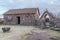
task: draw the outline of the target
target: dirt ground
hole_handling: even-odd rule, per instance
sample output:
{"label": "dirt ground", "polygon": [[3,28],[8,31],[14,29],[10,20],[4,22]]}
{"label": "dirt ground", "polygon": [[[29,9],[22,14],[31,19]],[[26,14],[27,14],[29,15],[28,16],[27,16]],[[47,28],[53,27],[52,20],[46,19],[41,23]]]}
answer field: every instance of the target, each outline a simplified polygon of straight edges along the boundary
{"label": "dirt ground", "polygon": [[[0,25],[0,40],[25,40],[25,37],[26,39],[28,35],[33,34],[31,32],[34,30],[41,30],[37,28],[36,28],[33,26],[27,26],[15,25]],[[43,31],[46,31],[49,35],[49,37],[55,37],[53,38],[60,37],[60,33],[57,32],[52,30],[47,29]],[[10,27],[11,29],[9,32],[3,33],[2,28],[3,27]]]}

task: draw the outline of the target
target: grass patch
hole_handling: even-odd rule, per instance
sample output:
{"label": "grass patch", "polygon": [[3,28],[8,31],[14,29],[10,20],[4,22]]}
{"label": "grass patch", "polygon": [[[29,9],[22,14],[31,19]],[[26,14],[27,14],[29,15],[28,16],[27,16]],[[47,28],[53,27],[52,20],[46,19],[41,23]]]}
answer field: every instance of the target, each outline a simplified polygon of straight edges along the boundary
{"label": "grass patch", "polygon": [[49,29],[60,33],[60,30],[57,29],[57,30],[53,28],[51,28]]}
{"label": "grass patch", "polygon": [[57,38],[49,38],[52,40],[60,40],[60,37],[55,37]]}

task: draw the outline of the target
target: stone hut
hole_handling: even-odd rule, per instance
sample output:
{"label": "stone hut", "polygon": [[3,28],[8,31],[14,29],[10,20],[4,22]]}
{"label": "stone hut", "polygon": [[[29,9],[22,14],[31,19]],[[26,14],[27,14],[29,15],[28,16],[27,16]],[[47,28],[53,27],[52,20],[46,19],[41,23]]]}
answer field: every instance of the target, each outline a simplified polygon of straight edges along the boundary
{"label": "stone hut", "polygon": [[23,9],[13,9],[9,10],[3,14],[4,16],[4,24],[20,24],[29,25],[33,25],[37,22],[35,21],[38,20],[40,15],[39,10],[38,8],[25,8]]}
{"label": "stone hut", "polygon": [[[52,22],[55,19],[54,15],[48,11],[46,8],[46,11],[42,14],[42,16],[40,17],[40,22],[42,23],[39,25],[50,26],[55,23],[54,22]],[[50,25],[51,24],[51,25]]]}

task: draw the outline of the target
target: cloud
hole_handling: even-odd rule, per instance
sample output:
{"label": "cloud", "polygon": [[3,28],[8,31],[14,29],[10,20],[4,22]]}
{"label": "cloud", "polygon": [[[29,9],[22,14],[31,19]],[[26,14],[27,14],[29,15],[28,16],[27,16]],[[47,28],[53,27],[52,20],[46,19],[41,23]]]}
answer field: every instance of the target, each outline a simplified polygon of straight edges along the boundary
{"label": "cloud", "polygon": [[[0,8],[3,8],[3,10],[1,10],[2,12],[8,10],[6,9],[10,9],[23,8],[30,8],[33,7],[31,8],[37,7],[41,9],[39,10],[45,10],[46,8],[50,10],[51,12],[53,10],[54,13],[60,10],[60,5],[59,7],[60,3],[60,0],[0,0]],[[57,7],[58,7],[58,8],[57,9]]]}
{"label": "cloud", "polygon": [[3,6],[7,4],[5,3],[1,0],[0,1],[0,6]]}
{"label": "cloud", "polygon": [[48,5],[52,4],[56,4],[55,3],[56,0],[7,0],[4,2],[0,3],[0,5],[8,6],[9,8],[9,5],[13,7],[15,7],[20,6],[18,7],[23,6],[24,7],[35,6],[35,7],[40,5],[43,4],[47,5],[48,3]]}
{"label": "cloud", "polygon": [[15,3],[14,2],[13,0],[8,0],[10,4],[11,3]]}

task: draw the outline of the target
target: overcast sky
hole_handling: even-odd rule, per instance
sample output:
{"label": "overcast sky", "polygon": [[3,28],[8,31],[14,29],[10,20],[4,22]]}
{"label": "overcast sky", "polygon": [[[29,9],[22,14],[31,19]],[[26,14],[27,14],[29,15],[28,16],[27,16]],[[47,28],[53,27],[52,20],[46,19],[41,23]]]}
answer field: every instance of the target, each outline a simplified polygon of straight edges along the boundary
{"label": "overcast sky", "polygon": [[41,13],[43,13],[44,10],[47,9],[51,12],[55,14],[59,13],[60,11],[60,0],[0,0],[0,15],[7,11],[7,10],[12,9],[25,8],[39,8]]}

